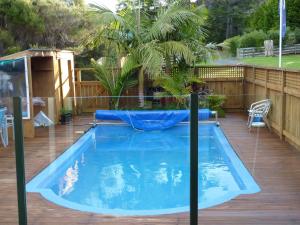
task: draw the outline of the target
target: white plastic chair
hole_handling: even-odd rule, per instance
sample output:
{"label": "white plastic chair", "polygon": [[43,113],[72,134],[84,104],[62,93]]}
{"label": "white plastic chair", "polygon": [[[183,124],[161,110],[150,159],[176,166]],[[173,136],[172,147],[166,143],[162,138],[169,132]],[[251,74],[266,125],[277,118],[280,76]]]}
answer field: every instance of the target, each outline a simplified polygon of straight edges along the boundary
{"label": "white plastic chair", "polygon": [[8,131],[7,120],[5,114],[7,110],[7,108],[1,108],[0,111],[0,134],[2,143],[4,147],[7,147],[8,145]]}
{"label": "white plastic chair", "polygon": [[[251,104],[250,109],[247,111],[249,112],[247,126],[248,124],[248,128],[255,127],[265,127],[267,124],[267,126],[270,130],[270,127],[267,119],[267,115],[271,107],[271,100],[269,99],[265,99]],[[254,121],[255,118],[261,118],[261,121]]]}

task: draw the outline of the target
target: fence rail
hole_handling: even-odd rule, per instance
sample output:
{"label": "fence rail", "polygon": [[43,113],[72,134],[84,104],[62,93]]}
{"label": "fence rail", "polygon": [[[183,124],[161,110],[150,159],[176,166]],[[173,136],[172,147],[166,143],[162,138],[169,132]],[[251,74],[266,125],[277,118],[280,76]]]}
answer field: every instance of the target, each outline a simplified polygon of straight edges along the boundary
{"label": "fence rail", "polygon": [[[241,48],[237,49],[237,58],[253,57],[258,56],[264,56],[265,54],[265,48],[263,47],[253,47],[249,48]],[[284,46],[282,50],[282,54],[300,54],[300,44],[294,44],[296,45],[288,46]],[[275,47],[273,50],[274,55],[279,55],[279,48]]]}

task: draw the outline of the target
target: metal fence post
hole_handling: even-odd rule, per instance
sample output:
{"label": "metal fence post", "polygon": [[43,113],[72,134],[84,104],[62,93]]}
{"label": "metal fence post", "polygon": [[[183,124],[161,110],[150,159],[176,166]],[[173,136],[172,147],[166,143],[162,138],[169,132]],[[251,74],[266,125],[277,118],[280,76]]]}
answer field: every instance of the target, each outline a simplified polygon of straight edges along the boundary
{"label": "metal fence post", "polygon": [[196,93],[192,93],[191,96],[190,118],[190,225],[197,225],[198,223],[198,94]]}
{"label": "metal fence post", "polygon": [[21,97],[14,97],[13,99],[14,115],[14,119],[15,141],[15,147],[16,169],[17,183],[18,203],[18,207],[19,225],[27,225],[27,215],[26,196],[25,177],[24,154],[23,132],[22,119],[22,114]]}

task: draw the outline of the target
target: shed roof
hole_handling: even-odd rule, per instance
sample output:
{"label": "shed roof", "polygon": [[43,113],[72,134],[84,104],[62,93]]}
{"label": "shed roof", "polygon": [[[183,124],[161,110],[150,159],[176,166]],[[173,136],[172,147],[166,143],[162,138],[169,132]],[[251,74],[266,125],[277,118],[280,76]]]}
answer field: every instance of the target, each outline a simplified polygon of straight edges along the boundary
{"label": "shed roof", "polygon": [[1,57],[0,60],[4,60],[20,58],[25,56],[34,57],[46,57],[55,55],[57,53],[69,53],[74,54],[74,52],[69,50],[65,50],[46,48],[32,48],[30,49],[29,49],[19,52],[5,56]]}

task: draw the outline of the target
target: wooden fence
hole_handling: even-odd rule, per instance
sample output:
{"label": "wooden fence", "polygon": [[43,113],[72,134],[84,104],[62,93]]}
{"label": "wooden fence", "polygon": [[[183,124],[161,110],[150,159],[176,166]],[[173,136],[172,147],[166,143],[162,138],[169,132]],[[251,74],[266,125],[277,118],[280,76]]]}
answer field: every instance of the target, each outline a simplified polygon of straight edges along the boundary
{"label": "wooden fence", "polygon": [[[205,85],[216,94],[221,94],[227,97],[224,108],[228,111],[246,111],[253,102],[263,99],[268,98],[272,100],[272,107],[269,116],[271,126],[275,132],[279,135],[281,139],[286,141],[300,149],[300,71],[291,71],[258,67],[244,66],[205,66],[195,68],[194,73],[205,80]],[[98,81],[82,81],[80,75],[81,69],[76,69],[76,93],[79,111],[84,112],[93,112],[97,109],[108,108],[109,104],[106,91],[101,86]],[[139,94],[136,87],[126,91],[125,96],[136,96]],[[135,101],[138,100],[129,97],[125,101]],[[148,80],[146,87],[151,86],[151,81]]]}
{"label": "wooden fence", "polygon": [[[258,56],[265,56],[265,48],[263,47],[251,47],[249,48],[238,48],[237,51],[237,58],[253,57]],[[283,46],[282,53],[283,55],[290,54],[300,54],[300,44],[294,44],[296,45],[287,46]],[[279,49],[278,47],[274,47],[273,51],[274,55],[279,55]]]}
{"label": "wooden fence", "polygon": [[243,90],[244,68],[241,66],[233,66],[227,65],[229,66],[204,66],[195,68],[195,73],[198,77],[202,78],[209,89],[213,91],[213,94],[224,95],[226,96],[226,99],[224,107],[226,111],[241,111],[244,105],[243,102]]}
{"label": "wooden fence", "polygon": [[291,144],[300,149],[300,71],[291,71],[275,69],[271,69],[256,67],[245,67],[244,72],[244,108],[247,109],[251,103],[259,100],[269,98],[272,102],[272,108],[269,117],[271,126],[274,132],[278,134],[281,139],[285,139]]}
{"label": "wooden fence", "polygon": [[[215,94],[219,94],[226,95],[227,97],[224,107],[227,111],[240,111],[243,106],[243,75],[244,71],[243,67],[239,66],[206,66],[202,67],[196,67],[194,73],[205,81],[205,85]],[[107,97],[107,93],[104,88],[100,85],[98,81],[83,81],[81,78],[81,71],[88,70],[93,70],[90,68],[76,68],[75,71],[76,80],[75,84],[76,90],[76,97],[78,97],[77,106],[77,110],[80,112],[93,112],[97,109],[105,109],[109,107],[109,98]],[[126,91],[124,95],[125,96],[121,101],[121,103],[128,104],[131,102],[138,101],[132,96],[138,96],[137,86]],[[146,79],[146,83],[145,88],[151,87],[153,82],[149,79]]]}

